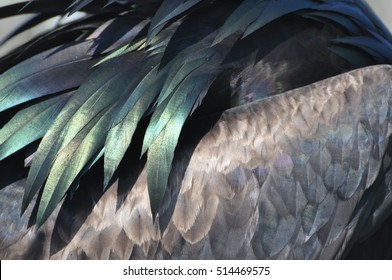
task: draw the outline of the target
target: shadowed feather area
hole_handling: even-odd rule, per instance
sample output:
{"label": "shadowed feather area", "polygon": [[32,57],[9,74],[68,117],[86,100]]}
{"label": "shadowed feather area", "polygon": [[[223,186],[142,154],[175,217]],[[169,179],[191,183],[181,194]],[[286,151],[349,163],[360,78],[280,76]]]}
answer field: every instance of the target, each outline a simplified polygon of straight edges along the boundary
{"label": "shadowed feather area", "polygon": [[47,19],[79,12],[82,17],[67,23],[60,22],[51,30],[22,44],[0,59],[0,258],[5,259],[292,259],[387,258],[391,252],[388,246],[379,251],[370,237],[380,226],[378,243],[390,241],[388,234],[391,209],[391,149],[389,141],[391,132],[392,69],[392,35],[363,1],[267,1],[206,1],[202,0],[172,1],[98,1],[94,0],[64,1],[36,0],[0,8],[0,18],[31,13],[34,18],[8,34],[7,40]]}

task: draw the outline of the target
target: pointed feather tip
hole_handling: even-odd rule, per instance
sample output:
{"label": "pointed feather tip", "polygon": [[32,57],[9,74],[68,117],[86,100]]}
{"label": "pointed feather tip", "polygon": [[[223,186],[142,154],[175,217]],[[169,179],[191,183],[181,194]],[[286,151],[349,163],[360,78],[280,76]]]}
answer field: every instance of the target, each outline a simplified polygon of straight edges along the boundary
{"label": "pointed feather tip", "polygon": [[112,179],[115,171],[113,170],[107,170],[105,167],[104,174],[103,187],[103,191],[106,191],[110,185]]}
{"label": "pointed feather tip", "polygon": [[53,210],[52,210],[48,207],[47,207],[44,209],[43,210],[44,207],[41,202],[40,202],[36,216],[36,222],[35,227],[36,225],[36,229],[39,229],[48,219],[51,214],[52,214]]}
{"label": "pointed feather tip", "polygon": [[35,230],[39,230],[43,225],[46,221],[48,217],[44,218],[42,217],[38,217],[38,216],[36,217]]}
{"label": "pointed feather tip", "polygon": [[[147,183],[148,185],[148,194],[150,209],[153,223],[155,222],[159,212],[159,210],[161,206],[163,201],[163,197],[157,197],[157,196],[156,194],[155,196],[150,187],[151,185],[151,183]],[[165,189],[166,191],[166,187],[165,185]]]}
{"label": "pointed feather tip", "polygon": [[155,205],[150,202],[150,207],[152,220],[153,224],[158,220],[159,209],[160,208],[155,206],[157,205]]}
{"label": "pointed feather tip", "polygon": [[81,1],[76,1],[69,6],[68,7],[66,10],[68,12],[68,16],[72,15],[73,14],[86,6],[92,2],[94,1],[92,0],[83,0],[85,1],[79,0]]}
{"label": "pointed feather tip", "polygon": [[24,192],[22,200],[21,209],[21,215],[23,215],[32,201],[33,201],[33,199],[39,189],[36,191],[30,191],[34,188],[27,181]]}
{"label": "pointed feather tip", "polygon": [[159,32],[159,30],[157,33],[156,28],[151,28],[153,29],[149,29],[146,37],[145,44],[146,46],[150,46],[152,42],[152,41],[154,38]]}
{"label": "pointed feather tip", "polygon": [[27,208],[31,201],[31,199],[25,194],[27,193],[24,193],[22,201],[21,210],[20,214],[21,216],[26,212]]}
{"label": "pointed feather tip", "polygon": [[[159,212],[161,206],[163,201],[163,197],[160,198],[155,196],[155,198],[153,195],[150,190],[151,189],[148,189],[148,193],[149,199],[150,209],[153,223],[155,222],[158,216]],[[165,186],[165,192],[166,190],[167,186],[166,188]]]}

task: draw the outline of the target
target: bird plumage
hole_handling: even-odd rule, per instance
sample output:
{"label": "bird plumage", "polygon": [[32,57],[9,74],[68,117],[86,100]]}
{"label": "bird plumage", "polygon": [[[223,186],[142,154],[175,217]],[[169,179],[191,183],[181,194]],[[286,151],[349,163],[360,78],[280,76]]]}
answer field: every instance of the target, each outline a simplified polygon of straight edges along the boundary
{"label": "bird plumage", "polygon": [[16,49],[0,60],[0,102],[1,116],[0,149],[1,167],[14,170],[0,191],[2,200],[10,196],[15,198],[3,204],[3,213],[15,213],[21,208],[27,212],[21,217],[4,215],[0,251],[2,257],[17,258],[337,258],[345,255],[354,243],[370,233],[366,226],[377,227],[389,214],[389,158],[391,71],[388,66],[374,66],[308,85],[359,67],[392,62],[392,36],[363,1],[196,1],[108,1],[102,10],[102,1],[57,1],[41,0],[0,8],[0,16],[9,16],[18,12],[37,13],[36,22],[68,12],[85,11],[85,16],[74,22],[59,26]]}

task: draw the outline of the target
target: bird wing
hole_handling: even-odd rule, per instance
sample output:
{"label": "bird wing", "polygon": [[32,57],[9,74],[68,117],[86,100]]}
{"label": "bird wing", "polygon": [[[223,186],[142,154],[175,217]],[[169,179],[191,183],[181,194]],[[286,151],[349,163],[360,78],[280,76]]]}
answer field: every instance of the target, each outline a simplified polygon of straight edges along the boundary
{"label": "bird wing", "polygon": [[[255,1],[209,1],[203,0],[171,1],[101,1],[95,0],[59,1],[39,0],[0,8],[0,18],[22,13],[37,15],[9,35],[5,40],[53,16],[82,12],[81,18],[58,25],[51,30],[27,42],[0,59],[0,168],[15,171],[1,179],[3,189],[13,188],[11,197],[23,190],[22,203],[12,202],[6,209],[21,205],[23,211],[32,216],[28,226],[35,224],[38,229],[49,217],[53,224],[53,215],[59,215],[55,227],[58,235],[44,253],[34,245],[33,256],[58,254],[71,241],[67,235],[75,236],[97,203],[112,192],[108,187],[119,180],[124,173],[136,173],[118,186],[117,204],[102,206],[116,214],[126,203],[132,183],[141,184],[131,190],[139,190],[141,200],[132,199],[131,208],[122,212],[134,215],[139,224],[147,218],[152,220],[143,227],[113,225],[124,237],[133,236],[138,246],[151,238],[161,245],[159,234],[178,226],[177,235],[185,236],[199,215],[200,205],[187,208],[188,221],[183,224],[174,207],[196,203],[198,196],[191,194],[196,201],[182,201],[183,196],[176,194],[185,182],[175,181],[178,186],[174,189],[172,180],[184,178],[194,150],[190,150],[209,130],[229,108],[287,91],[361,66],[392,62],[391,34],[362,1]],[[325,145],[319,152],[327,164],[331,159],[332,169],[321,169],[316,173],[329,188],[337,180],[356,178],[347,163],[334,163],[348,154],[348,148],[327,138],[350,141],[343,136],[358,133],[351,125],[359,122],[355,114],[351,117],[341,115],[342,120],[330,119],[331,127],[323,126],[313,128],[316,138],[307,141],[299,138],[308,124],[301,115],[296,117],[298,132],[291,131],[292,141],[284,142],[277,131],[273,138],[274,145],[292,149],[280,155],[278,162],[290,162],[291,154],[304,164],[308,156],[313,163],[317,157],[308,155],[317,141]],[[205,171],[211,181],[227,180],[239,183],[249,173],[240,166],[248,166],[252,151],[242,148],[243,158],[228,158],[217,166],[209,167],[215,159],[208,160]],[[314,222],[306,222],[306,235],[328,226],[337,231],[340,224],[323,224],[324,220],[315,214],[322,203],[339,206],[332,195],[326,200],[315,200],[308,210]],[[86,236],[80,237],[73,256],[99,257],[90,249],[84,248]],[[233,143],[250,134],[245,123],[230,139]],[[201,231],[189,233],[192,244],[206,233],[208,223],[200,225]],[[211,219],[218,209],[219,198],[203,213]],[[366,223],[369,218],[376,224],[384,215],[364,211],[369,214],[361,222]],[[353,152],[353,157],[359,157],[357,165],[369,163],[372,172],[379,167],[372,161],[363,159]],[[341,196],[360,193],[361,188],[350,182],[351,190],[345,190]],[[268,257],[275,256],[283,241],[279,245],[265,250]],[[271,126],[278,111],[270,111],[266,125]],[[329,130],[336,123],[344,122],[348,124],[342,128]],[[231,164],[232,168],[219,175],[211,172],[222,171],[223,167]],[[144,247],[141,256],[156,256]],[[263,165],[254,172],[273,172]],[[31,227],[28,234],[36,237],[35,228]],[[335,106],[330,105],[331,115],[337,114]],[[99,225],[89,227],[91,236],[96,236],[93,230]],[[176,153],[187,149],[183,159]],[[25,181],[9,185],[16,180],[26,177]],[[297,171],[299,178],[310,175]],[[5,230],[5,238],[15,239]],[[165,245],[168,253],[177,251]],[[366,102],[359,105],[372,110]],[[379,204],[375,202],[371,209],[376,210]],[[87,185],[101,186],[92,190]],[[338,145],[330,151],[328,145]],[[298,181],[301,185],[312,180]],[[306,100],[315,102],[316,96]],[[227,257],[234,257],[235,253],[228,253]]]}
{"label": "bird wing", "polygon": [[[154,214],[158,211],[163,199],[175,152],[184,124],[201,105],[208,103],[216,105],[213,95],[216,87],[230,95],[231,87],[226,78],[235,72],[241,72],[236,78],[236,86],[251,88],[233,93],[238,102],[215,108],[213,113],[219,113],[232,106],[308,84],[353,68],[379,62],[392,61],[390,35],[380,22],[361,5],[346,1],[296,1],[277,2],[248,0],[240,3],[227,3],[189,0],[185,1],[162,1],[148,1],[141,5],[140,1],[107,1],[108,7],[99,10],[100,1],[32,1],[1,8],[0,15],[8,16],[20,11],[24,13],[36,13],[44,19],[69,12],[81,11],[87,13],[81,19],[58,27],[18,48],[2,59],[0,68],[3,73],[0,78],[1,111],[4,115],[5,124],[22,106],[34,106],[23,110],[5,126],[0,137],[2,159],[42,138],[30,167],[22,209],[26,208],[36,193],[43,189],[36,218],[38,226],[43,223],[63,197],[77,189],[79,180],[100,158],[104,158],[104,188],[108,185],[132,143],[135,130],[149,119],[139,154],[147,156],[147,168],[150,204]],[[306,65],[301,48],[308,50],[320,49],[320,56],[327,61],[324,68],[318,66],[318,60]],[[274,73],[262,86],[248,83],[249,77],[265,76]],[[310,37],[317,32],[326,36],[322,46],[311,44]],[[332,41],[331,50],[349,62],[336,62],[334,67],[330,67],[336,59],[327,48]],[[311,74],[305,79],[300,74],[304,69]],[[289,53],[302,53],[297,58],[289,57]],[[33,119],[32,125],[24,126],[26,119]],[[257,66],[245,73],[240,69],[251,68],[256,62]],[[294,43],[298,52],[289,52]],[[251,15],[243,16],[243,10],[251,11]],[[259,88],[260,97],[252,88]],[[24,139],[13,146],[15,139]],[[44,125],[36,130],[43,119]],[[11,36],[25,29],[14,31]],[[52,97],[57,99],[46,102]]]}
{"label": "bird wing", "polygon": [[[17,230],[3,239],[1,253],[10,258],[33,256],[38,242],[46,242],[39,257],[66,258],[210,258],[222,259],[233,258],[299,258],[304,259],[341,257],[370,225],[383,220],[389,213],[390,201],[383,201],[370,194],[382,192],[390,195],[390,150],[392,86],[392,70],[390,66],[373,66],[344,74],[301,88],[225,111],[207,134],[193,144],[181,146],[173,161],[173,170],[160,212],[153,224],[149,201],[146,166],[140,163],[121,170],[117,179],[104,194],[99,194],[94,184],[100,184],[100,179],[93,175],[83,183],[93,201],[86,201],[77,196],[59,206],[39,230],[26,227],[28,214],[21,220],[14,216],[10,222]],[[16,189],[14,185],[1,190],[4,198],[6,192],[19,190],[12,207],[21,202],[23,190],[21,181]],[[5,212],[11,212],[14,208],[3,206]]]}

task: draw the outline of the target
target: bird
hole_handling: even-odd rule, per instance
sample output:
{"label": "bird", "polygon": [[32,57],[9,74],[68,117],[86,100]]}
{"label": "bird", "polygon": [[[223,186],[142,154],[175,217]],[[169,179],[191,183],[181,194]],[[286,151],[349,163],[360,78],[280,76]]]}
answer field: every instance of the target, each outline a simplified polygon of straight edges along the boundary
{"label": "bird", "polygon": [[[36,0],[0,7],[0,18],[30,13],[34,16],[4,37],[3,42],[51,18],[60,17],[59,22],[51,29],[21,44],[0,59],[0,258],[5,259],[322,259],[367,258],[368,248],[388,247],[388,223],[392,208],[391,187],[392,69],[392,34],[363,0],[230,0],[106,0]],[[80,16],[68,22],[61,21],[72,13]],[[379,234],[383,239],[370,237],[380,228]],[[390,250],[374,257],[389,256]]]}

